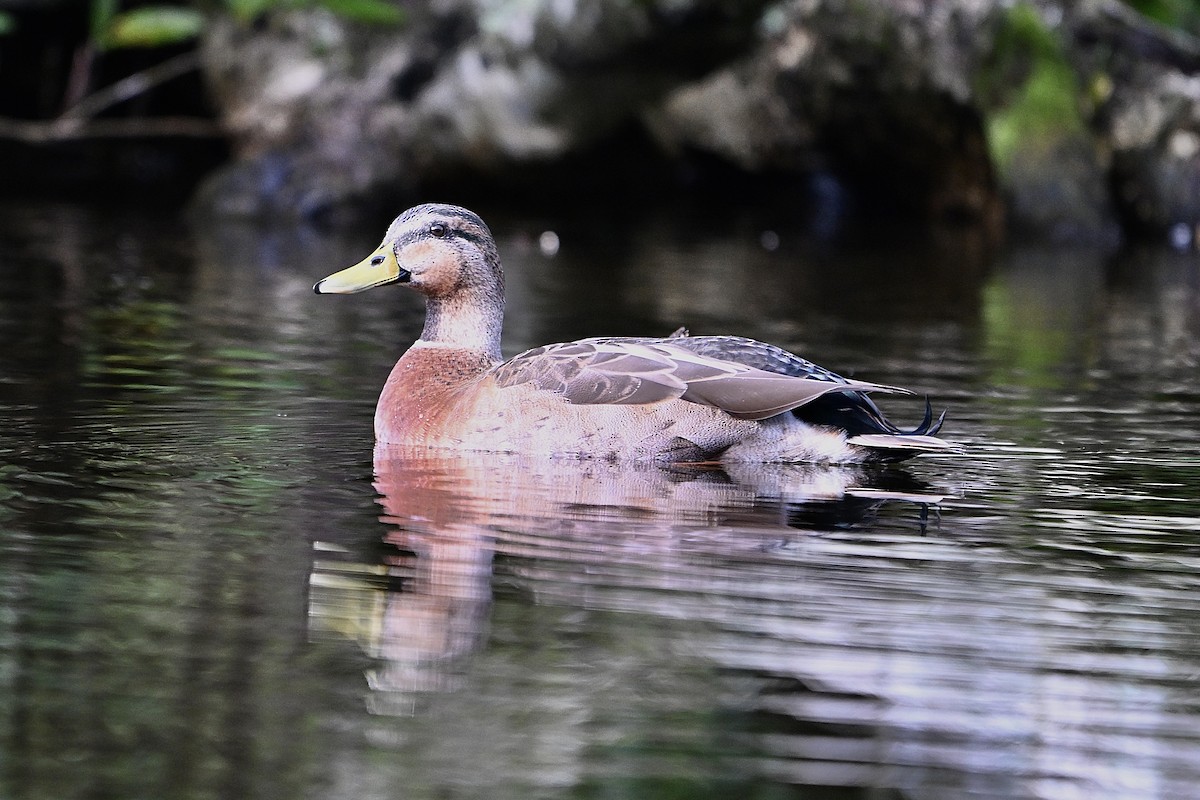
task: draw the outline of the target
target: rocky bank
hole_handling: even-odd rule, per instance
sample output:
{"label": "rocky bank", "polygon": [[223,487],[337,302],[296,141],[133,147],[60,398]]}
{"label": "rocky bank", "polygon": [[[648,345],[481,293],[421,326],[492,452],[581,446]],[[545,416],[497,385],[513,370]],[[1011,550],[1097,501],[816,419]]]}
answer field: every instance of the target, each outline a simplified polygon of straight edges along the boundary
{"label": "rocky bank", "polygon": [[370,26],[318,9],[272,13],[253,26],[218,18],[201,43],[206,77],[237,159],[210,179],[197,197],[197,207],[217,215],[320,218],[397,205],[445,189],[536,191],[550,200],[621,192],[634,205],[642,192],[703,191],[731,180],[767,194],[899,214],[931,224],[970,224],[1052,238],[1114,241],[1127,236],[1164,237],[1185,248],[1195,243],[1200,223],[1200,42],[1181,31],[1158,26],[1114,0],[1066,2],[787,0],[425,0],[408,4],[400,26]]}

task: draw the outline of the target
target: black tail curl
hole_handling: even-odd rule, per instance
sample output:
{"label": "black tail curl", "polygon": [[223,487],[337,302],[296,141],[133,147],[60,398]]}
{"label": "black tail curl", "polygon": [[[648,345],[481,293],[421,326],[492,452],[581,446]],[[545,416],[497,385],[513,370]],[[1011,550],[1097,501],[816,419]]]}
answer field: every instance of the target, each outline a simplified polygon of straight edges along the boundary
{"label": "black tail curl", "polygon": [[793,410],[793,414],[804,422],[843,429],[850,436],[873,434],[918,435],[934,435],[941,429],[945,416],[945,410],[935,418],[930,401],[926,398],[924,417],[918,425],[908,430],[900,429],[887,418],[870,397],[860,392],[829,392]]}
{"label": "black tail curl", "polygon": [[[733,362],[779,374],[844,384],[846,378],[777,346],[744,337],[726,336],[691,336],[686,328],[680,328],[665,339],[632,340],[650,343],[661,342],[684,348],[701,355]],[[826,393],[791,411],[798,418],[808,423],[843,429],[850,436],[873,434],[908,435],[935,435],[941,427],[945,416],[945,410],[935,418],[928,397],[923,421],[911,430],[903,430],[890,422],[870,397],[862,392],[846,390]]]}

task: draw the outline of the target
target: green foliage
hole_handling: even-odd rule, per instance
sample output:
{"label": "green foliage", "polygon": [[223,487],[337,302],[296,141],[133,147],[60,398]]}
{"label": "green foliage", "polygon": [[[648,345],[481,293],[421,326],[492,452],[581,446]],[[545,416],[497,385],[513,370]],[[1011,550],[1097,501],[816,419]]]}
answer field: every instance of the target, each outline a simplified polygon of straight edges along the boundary
{"label": "green foliage", "polygon": [[374,25],[399,25],[405,20],[404,12],[397,3],[386,0],[224,0],[224,5],[235,18],[247,24],[273,10],[298,9],[317,7],[322,7],[340,16],[357,22]]}
{"label": "green foliage", "polygon": [[0,10],[0,36],[6,35],[12,32],[15,27],[15,21],[10,13]]}
{"label": "green foliage", "polygon": [[109,47],[157,47],[176,44],[195,38],[201,33],[205,20],[204,16],[198,9],[176,6],[145,6],[118,14],[112,18],[106,32],[105,45]]}
{"label": "green foliage", "polygon": [[318,4],[338,15],[357,22],[375,25],[400,25],[404,20],[404,12],[395,4],[386,0],[318,0]]}
{"label": "green foliage", "polygon": [[92,0],[90,7],[89,20],[89,37],[92,43],[98,47],[103,48],[109,27],[118,10],[118,0]]}
{"label": "green foliage", "polygon": [[[92,0],[90,15],[90,39],[99,49],[166,46],[181,43],[198,37],[203,31],[207,18],[198,5],[150,5],[119,12],[120,0]],[[349,20],[370,25],[397,25],[403,23],[405,15],[395,0],[222,0],[223,9],[246,24],[272,11],[320,7]],[[0,34],[5,33],[5,18],[0,11]]]}
{"label": "green foliage", "polygon": [[243,23],[249,23],[260,17],[272,8],[280,5],[280,0],[224,0],[223,5],[235,19]]}
{"label": "green foliage", "polygon": [[996,40],[993,52],[979,79],[980,96],[985,98],[989,109],[986,122],[988,142],[993,160],[1003,174],[1017,152],[1029,148],[1048,149],[1063,138],[1081,133],[1085,128],[1080,108],[1081,90],[1074,71],[1068,62],[1057,34],[1046,25],[1035,7],[1021,2],[1009,10]]}
{"label": "green foliage", "polygon": [[1132,7],[1147,17],[1166,26],[1187,31],[1193,34],[1200,35],[1200,0],[1125,0],[1126,4]]}

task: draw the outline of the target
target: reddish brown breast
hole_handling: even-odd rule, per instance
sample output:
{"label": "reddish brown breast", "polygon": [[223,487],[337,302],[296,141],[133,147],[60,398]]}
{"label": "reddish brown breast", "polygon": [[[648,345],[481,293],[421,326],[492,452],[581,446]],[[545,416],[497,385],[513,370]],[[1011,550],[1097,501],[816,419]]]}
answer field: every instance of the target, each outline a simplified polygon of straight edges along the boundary
{"label": "reddish brown breast", "polygon": [[424,444],[455,435],[456,424],[462,420],[472,399],[472,389],[476,387],[481,376],[494,365],[490,358],[480,352],[435,346],[419,345],[412,348],[396,363],[385,384],[376,409],[375,430],[377,440],[391,443]]}

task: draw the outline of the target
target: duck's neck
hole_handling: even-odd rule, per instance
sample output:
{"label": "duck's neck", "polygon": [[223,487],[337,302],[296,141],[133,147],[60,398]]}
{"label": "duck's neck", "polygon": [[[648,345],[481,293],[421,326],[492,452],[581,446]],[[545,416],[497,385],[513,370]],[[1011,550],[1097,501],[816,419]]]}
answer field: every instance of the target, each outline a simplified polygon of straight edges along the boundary
{"label": "duck's neck", "polygon": [[457,348],[480,353],[495,361],[501,360],[500,342],[503,317],[503,301],[488,300],[472,298],[461,292],[450,298],[427,298],[426,319],[420,339],[422,343]]}

